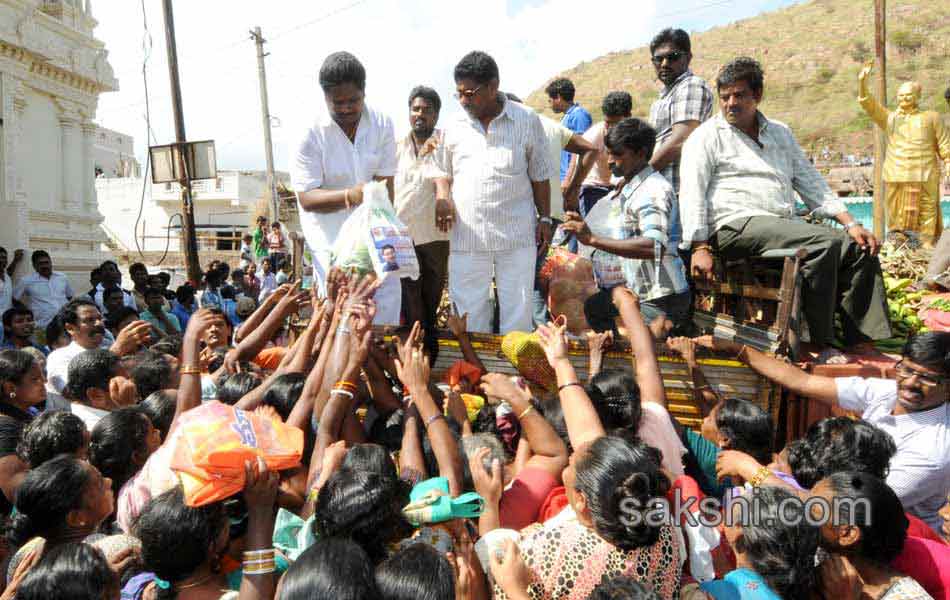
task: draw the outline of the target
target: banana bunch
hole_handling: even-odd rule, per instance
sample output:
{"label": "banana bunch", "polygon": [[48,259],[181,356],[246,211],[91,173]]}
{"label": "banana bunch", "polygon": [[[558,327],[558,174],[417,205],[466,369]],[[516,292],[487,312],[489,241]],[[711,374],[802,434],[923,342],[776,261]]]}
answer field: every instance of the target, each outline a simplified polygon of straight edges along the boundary
{"label": "banana bunch", "polygon": [[899,352],[905,343],[908,336],[918,332],[923,328],[923,323],[917,313],[926,291],[914,291],[909,288],[915,281],[910,278],[896,278],[885,276],[884,279],[890,322],[894,336],[889,339],[876,342],[876,347],[880,350],[886,352]]}

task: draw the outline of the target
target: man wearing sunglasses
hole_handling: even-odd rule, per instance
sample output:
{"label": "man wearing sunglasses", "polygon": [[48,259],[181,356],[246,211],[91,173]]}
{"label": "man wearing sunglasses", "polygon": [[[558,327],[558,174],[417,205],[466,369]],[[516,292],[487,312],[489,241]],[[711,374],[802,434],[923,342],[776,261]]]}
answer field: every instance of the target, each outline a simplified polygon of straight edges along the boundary
{"label": "man wearing sunglasses", "polygon": [[[657,100],[651,105],[650,121],[657,133],[656,143],[650,166],[661,174],[671,183],[675,194],[679,195],[680,179],[679,174],[680,156],[683,145],[692,132],[711,115],[713,107],[713,93],[706,81],[692,73],[689,67],[692,57],[690,36],[681,29],[666,28],[654,37],[650,45],[651,58],[657,77],[665,85]],[[681,230],[677,200],[674,204],[674,213],[671,218],[670,242],[676,244],[680,242]]]}
{"label": "man wearing sunglasses", "polygon": [[469,330],[490,333],[492,329],[491,282],[494,276],[500,306],[499,327],[501,333],[532,330],[532,297],[538,245],[549,244],[552,232],[549,179],[555,175],[557,167],[551,160],[547,138],[538,115],[527,107],[509,100],[499,92],[499,70],[494,58],[482,52],[470,52],[454,68],[457,98],[465,111],[446,125],[437,161],[443,177],[437,180],[436,223],[440,229],[452,231],[449,259],[449,293],[461,314],[468,313]]}
{"label": "man wearing sunglasses", "polygon": [[894,440],[898,450],[890,462],[887,483],[901,499],[904,508],[927,523],[939,534],[944,521],[937,512],[946,504],[950,483],[950,353],[950,332],[927,332],[910,337],[903,350],[902,357],[895,367],[893,379],[850,377],[834,378],[809,374],[792,365],[749,347],[731,341],[705,336],[696,339],[697,344],[708,348],[735,353],[756,372],[803,398],[813,399],[832,407],[860,414],[862,418],[887,432]]}

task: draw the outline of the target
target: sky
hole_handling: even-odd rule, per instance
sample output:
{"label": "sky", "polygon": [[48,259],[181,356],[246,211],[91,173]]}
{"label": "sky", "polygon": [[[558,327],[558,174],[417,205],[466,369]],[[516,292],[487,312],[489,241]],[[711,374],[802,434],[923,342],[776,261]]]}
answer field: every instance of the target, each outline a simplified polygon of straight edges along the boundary
{"label": "sky", "polygon": [[[469,51],[477,49],[490,53],[499,65],[502,89],[524,97],[561,71],[604,54],[643,46],[659,30],[670,25],[697,32],[792,4],[798,0],[483,0],[465,3],[454,0],[190,0],[174,2],[174,18],[187,138],[193,140],[215,139],[218,169],[265,169],[263,133],[256,50],[248,31],[260,25],[265,39],[267,81],[276,169],[287,170],[292,144],[326,106],[315,77],[324,58],[333,51],[348,50],[359,58],[367,70],[366,103],[393,118],[397,136],[408,131],[407,95],[412,87],[421,83],[436,88],[443,100],[442,120],[460,110],[454,98],[453,65]],[[94,35],[105,43],[109,61],[119,82],[119,91],[101,94],[96,119],[99,124],[134,137],[136,154],[143,165],[147,146],[175,141],[161,0],[93,0],[93,15],[99,22]]]}

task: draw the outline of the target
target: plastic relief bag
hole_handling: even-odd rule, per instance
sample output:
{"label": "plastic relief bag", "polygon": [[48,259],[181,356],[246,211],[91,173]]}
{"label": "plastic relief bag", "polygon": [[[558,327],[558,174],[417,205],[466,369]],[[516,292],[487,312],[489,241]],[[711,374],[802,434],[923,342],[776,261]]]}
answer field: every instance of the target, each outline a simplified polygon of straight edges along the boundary
{"label": "plastic relief bag", "polygon": [[289,469],[299,465],[303,447],[303,432],[298,428],[286,425],[279,419],[241,410],[213,400],[183,414],[178,425],[180,432],[172,452],[170,467],[178,476],[183,486],[186,504],[194,508],[225,499],[241,491],[245,484],[245,462],[261,457],[271,470]]}
{"label": "plastic relief bag", "polygon": [[419,278],[419,267],[412,240],[407,227],[397,216],[384,183],[374,181],[363,186],[363,201],[349,216],[344,223],[331,252],[331,263],[345,270],[355,270],[361,274],[375,272],[378,277],[391,276],[415,279]]}
{"label": "plastic relief bag", "polygon": [[[615,239],[622,239],[622,205],[619,195],[610,194],[602,198],[588,213],[585,220],[593,235]],[[618,256],[579,244],[578,253],[592,262],[595,277],[598,287],[605,289],[626,284],[626,279],[624,273],[623,259]]]}
{"label": "plastic relief bag", "polygon": [[592,262],[563,248],[551,248],[538,276],[547,284],[548,296],[548,306],[552,315],[565,317],[568,331],[572,334],[578,335],[590,329],[584,313],[584,301],[599,290],[594,278]]}

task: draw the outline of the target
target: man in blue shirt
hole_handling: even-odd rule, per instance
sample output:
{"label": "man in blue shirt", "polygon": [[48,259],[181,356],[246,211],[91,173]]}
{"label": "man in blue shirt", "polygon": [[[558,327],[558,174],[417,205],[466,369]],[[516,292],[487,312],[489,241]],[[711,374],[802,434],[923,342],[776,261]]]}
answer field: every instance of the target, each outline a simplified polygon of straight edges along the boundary
{"label": "man in blue shirt", "polygon": [[[557,78],[546,87],[546,92],[549,98],[549,104],[554,113],[560,114],[565,113],[560,123],[580,136],[592,125],[592,118],[588,111],[574,102],[575,88],[572,82],[565,78]],[[560,168],[560,176],[562,183],[568,172],[571,160],[571,154],[562,150]]]}

